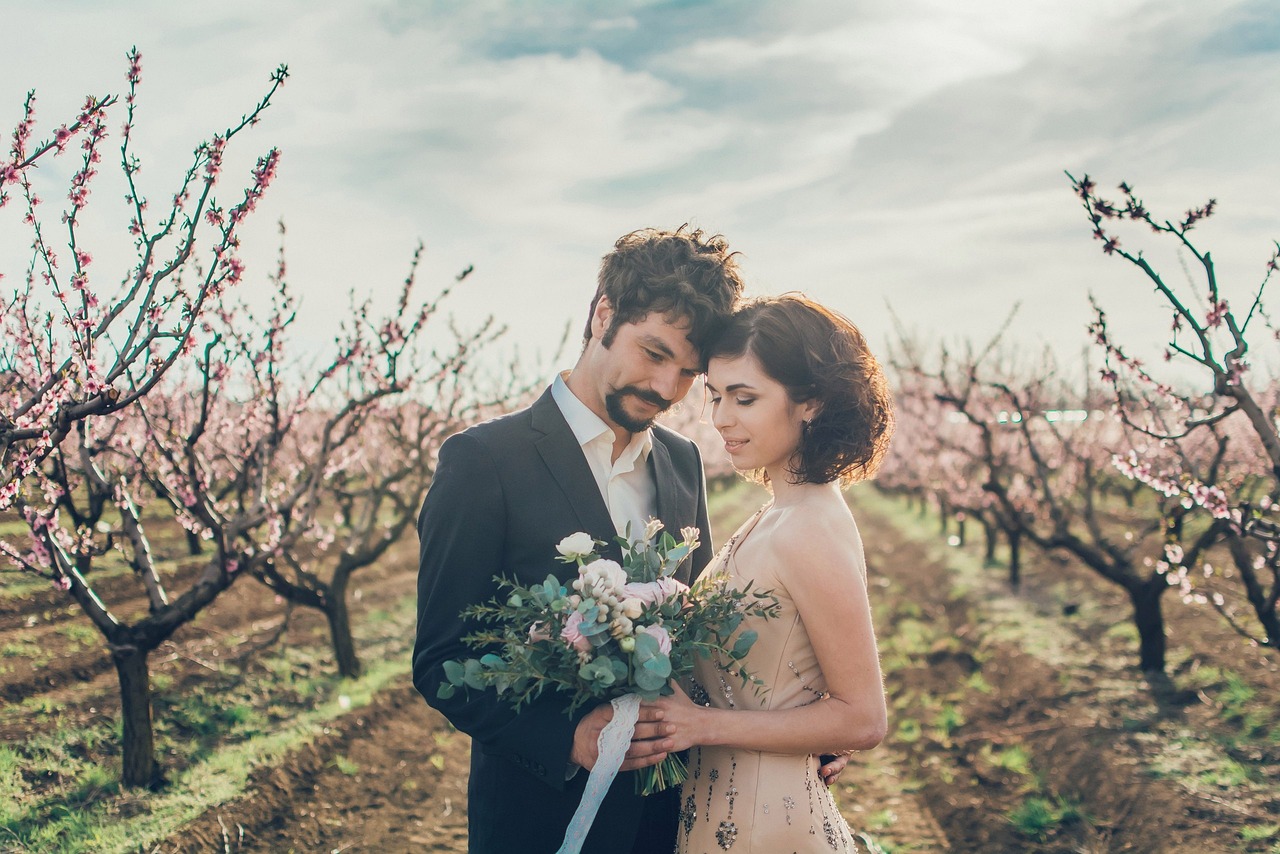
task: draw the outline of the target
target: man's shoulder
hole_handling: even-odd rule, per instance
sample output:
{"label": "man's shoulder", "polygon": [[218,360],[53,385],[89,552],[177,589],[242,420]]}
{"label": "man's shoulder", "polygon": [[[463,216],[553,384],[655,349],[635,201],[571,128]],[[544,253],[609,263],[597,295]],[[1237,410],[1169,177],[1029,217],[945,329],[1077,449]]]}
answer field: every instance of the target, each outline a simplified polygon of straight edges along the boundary
{"label": "man's shoulder", "polygon": [[700,453],[697,445],[694,441],[675,430],[660,424],[655,423],[651,428],[654,440],[662,444],[674,458],[696,460],[700,459]]}
{"label": "man's shoulder", "polygon": [[521,437],[529,437],[532,433],[531,420],[531,407],[524,408],[474,424],[450,436],[448,441],[452,441],[456,444],[469,440],[494,450],[502,450],[508,448]]}
{"label": "man's shoulder", "polygon": [[679,432],[671,428],[659,423],[654,423],[651,429],[656,440],[659,440],[669,447],[674,446],[692,448],[696,448],[696,444],[693,440]]}

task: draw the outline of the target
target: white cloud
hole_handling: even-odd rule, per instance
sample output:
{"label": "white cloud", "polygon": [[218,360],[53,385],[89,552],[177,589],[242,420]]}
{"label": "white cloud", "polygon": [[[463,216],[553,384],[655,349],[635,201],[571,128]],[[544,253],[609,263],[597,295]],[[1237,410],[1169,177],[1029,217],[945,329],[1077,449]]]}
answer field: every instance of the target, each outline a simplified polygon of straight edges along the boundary
{"label": "white cloud", "polygon": [[[1108,183],[1132,180],[1153,205],[1178,211],[1213,194],[1221,198],[1221,222],[1204,231],[1227,274],[1247,281],[1279,232],[1274,197],[1280,166],[1271,153],[1280,128],[1280,55],[1257,37],[1241,46],[1257,4],[1172,2],[880,0],[855,4],[834,0],[722,8],[707,5],[346,3],[318,5],[294,1],[269,4],[61,4],[23,7],[9,19],[26,37],[11,41],[0,91],[0,115],[11,127],[27,86],[38,86],[47,120],[74,110],[85,91],[120,88],[124,51],[136,41],[145,56],[139,136],[158,195],[198,140],[248,108],[277,62],[287,61],[294,75],[232,169],[241,175],[269,143],[284,149],[280,179],[261,208],[249,252],[265,264],[274,251],[273,219],[289,221],[292,278],[321,329],[344,309],[349,287],[394,293],[418,236],[429,243],[423,285],[445,281],[469,262],[477,265],[476,279],[455,301],[465,318],[495,311],[512,324],[514,340],[550,348],[567,320],[577,326],[598,260],[616,236],[637,226],[695,220],[743,248],[755,291],[803,287],[880,331],[888,329],[884,297],[924,328],[981,335],[1021,298],[1027,333],[1076,353],[1090,285],[1135,314],[1147,295],[1128,269],[1098,253],[1061,170],[1089,170]],[[0,211],[0,272],[20,270],[23,256],[9,244],[17,217]]]}

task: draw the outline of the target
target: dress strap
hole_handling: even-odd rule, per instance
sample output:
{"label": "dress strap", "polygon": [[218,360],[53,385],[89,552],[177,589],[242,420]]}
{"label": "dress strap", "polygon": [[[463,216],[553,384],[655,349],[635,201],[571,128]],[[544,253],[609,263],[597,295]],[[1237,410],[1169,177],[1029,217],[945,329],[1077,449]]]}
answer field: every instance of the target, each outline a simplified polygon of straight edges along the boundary
{"label": "dress strap", "polygon": [[737,549],[755,527],[767,509],[772,506],[771,500],[760,507],[756,512],[730,539],[726,546],[725,563],[732,559]]}

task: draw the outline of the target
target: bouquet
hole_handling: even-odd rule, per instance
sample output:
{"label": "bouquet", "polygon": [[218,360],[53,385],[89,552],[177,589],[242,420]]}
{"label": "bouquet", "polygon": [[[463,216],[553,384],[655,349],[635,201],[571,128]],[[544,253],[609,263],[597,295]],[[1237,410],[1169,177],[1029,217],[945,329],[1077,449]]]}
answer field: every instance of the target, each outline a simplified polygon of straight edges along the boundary
{"label": "bouquet", "polygon": [[[729,587],[725,574],[713,574],[687,586],[673,578],[677,568],[699,545],[697,528],[682,529],[679,543],[657,520],[649,520],[641,538],[617,537],[622,553],[622,563],[600,557],[596,548],[604,544],[579,531],[558,543],[559,561],[576,567],[576,575],[565,585],[552,573],[541,583],[526,587],[504,578],[497,579],[507,598],[468,608],[463,614],[489,626],[464,638],[465,643],[485,653],[477,658],[447,662],[438,695],[447,699],[458,689],[493,689],[518,708],[551,689],[568,695],[568,714],[587,703],[608,701],[631,694],[647,701],[672,692],[671,680],[686,680],[692,675],[695,658],[717,653],[744,684],[762,685],[740,664],[757,638],[753,630],[744,630],[728,645],[746,615],[776,616],[779,606],[773,594]],[[640,770],[636,788],[645,795],[682,783],[688,773],[679,757],[671,754],[659,764]]]}

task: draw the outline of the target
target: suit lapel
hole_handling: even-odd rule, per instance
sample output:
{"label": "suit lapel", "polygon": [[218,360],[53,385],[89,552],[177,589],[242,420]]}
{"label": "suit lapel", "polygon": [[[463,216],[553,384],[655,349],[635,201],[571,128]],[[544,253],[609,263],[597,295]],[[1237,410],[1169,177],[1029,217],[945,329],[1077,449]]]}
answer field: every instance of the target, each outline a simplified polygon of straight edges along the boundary
{"label": "suit lapel", "polygon": [[650,471],[656,487],[657,518],[663,523],[664,529],[679,539],[679,527],[682,522],[689,523],[680,516],[678,483],[670,454],[664,443],[659,441],[656,432],[649,457]]}
{"label": "suit lapel", "polygon": [[[581,447],[548,389],[531,407],[532,427],[542,435],[533,442],[551,474],[558,484],[575,512],[582,530],[607,541],[605,552],[616,559],[620,557],[620,552],[614,539],[615,529],[604,500]],[[529,495],[527,500],[538,501],[537,495]]]}

